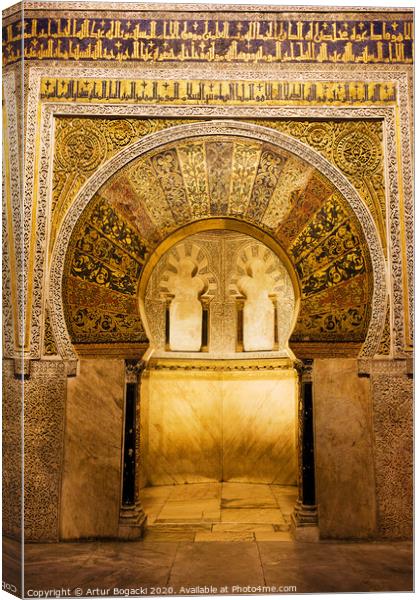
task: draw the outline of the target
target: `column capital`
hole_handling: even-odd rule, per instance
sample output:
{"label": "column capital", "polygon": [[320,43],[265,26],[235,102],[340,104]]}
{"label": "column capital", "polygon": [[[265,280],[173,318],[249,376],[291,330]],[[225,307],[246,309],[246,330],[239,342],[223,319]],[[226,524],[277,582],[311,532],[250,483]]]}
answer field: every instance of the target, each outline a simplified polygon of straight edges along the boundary
{"label": "column capital", "polygon": [[295,360],[294,365],[295,368],[302,380],[302,382],[312,382],[313,359],[309,358],[305,359],[299,359]]}
{"label": "column capital", "polygon": [[126,383],[137,383],[139,376],[145,368],[146,364],[142,359],[127,359],[125,362]]}

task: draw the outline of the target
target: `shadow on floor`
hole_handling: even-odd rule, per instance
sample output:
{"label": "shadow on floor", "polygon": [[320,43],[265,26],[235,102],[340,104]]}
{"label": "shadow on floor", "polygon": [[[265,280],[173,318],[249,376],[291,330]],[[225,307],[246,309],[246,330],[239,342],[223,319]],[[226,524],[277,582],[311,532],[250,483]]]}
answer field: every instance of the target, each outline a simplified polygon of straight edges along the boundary
{"label": "shadow on floor", "polygon": [[[161,542],[144,540],[136,542],[100,542],[41,544],[26,544],[25,549],[25,595],[34,595],[34,590],[63,590],[62,596],[121,596],[127,589],[126,595],[137,595],[191,593],[217,593],[222,594],[295,592],[299,593],[391,591],[413,591],[412,566],[412,544],[408,542],[376,543],[350,543],[324,542],[316,543],[278,542]],[[3,559],[7,567],[17,552],[18,542],[6,541]]]}

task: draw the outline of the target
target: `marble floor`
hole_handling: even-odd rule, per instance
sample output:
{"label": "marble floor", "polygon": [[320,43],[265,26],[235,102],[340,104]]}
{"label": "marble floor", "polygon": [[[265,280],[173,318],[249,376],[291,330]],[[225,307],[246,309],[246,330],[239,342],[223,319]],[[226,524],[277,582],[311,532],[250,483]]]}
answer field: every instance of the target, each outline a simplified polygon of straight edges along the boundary
{"label": "marble floor", "polygon": [[[162,542],[145,540],[136,542],[96,541],[80,543],[30,544],[25,545],[25,597],[33,597],[60,592],[61,596],[97,596],[120,597],[124,595],[223,594],[361,592],[413,591],[412,544],[408,542],[372,543],[326,542],[313,543],[273,541],[217,542]],[[14,583],[19,590],[18,561],[19,548],[16,542],[5,539],[3,543],[3,577],[9,583]]]}
{"label": "marble floor", "polygon": [[148,518],[145,541],[187,541],[196,542],[219,541],[291,541],[290,530],[290,518],[297,496],[297,487],[289,486],[222,482],[151,487],[145,488],[140,493],[142,504]]}

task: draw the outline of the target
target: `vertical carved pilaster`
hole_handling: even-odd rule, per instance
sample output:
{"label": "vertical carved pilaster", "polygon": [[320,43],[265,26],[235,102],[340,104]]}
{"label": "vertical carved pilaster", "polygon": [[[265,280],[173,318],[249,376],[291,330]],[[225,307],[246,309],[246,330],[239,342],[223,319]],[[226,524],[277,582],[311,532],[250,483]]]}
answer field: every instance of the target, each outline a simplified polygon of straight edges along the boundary
{"label": "vertical carved pilaster", "polygon": [[313,360],[306,358],[303,362],[299,361],[295,365],[299,378],[298,430],[298,497],[292,517],[292,530],[296,539],[315,541],[319,540],[318,515],[316,501],[315,470],[313,425],[312,373]]}
{"label": "vertical carved pilaster", "polygon": [[140,446],[140,378],[145,366],[144,362],[140,360],[127,360],[125,371],[125,399],[124,422],[123,455],[122,484],[119,533],[120,538],[136,538],[142,536],[147,518],[140,503],[138,469]]}
{"label": "vertical carved pilaster", "polygon": [[[23,372],[15,381],[15,385],[10,382],[10,393],[12,393],[12,400],[21,406],[22,391],[24,395],[24,438],[23,442],[24,462],[24,523],[25,541],[34,542],[59,542],[60,516],[60,495],[63,467],[65,419],[67,388],[66,364],[60,360],[30,361],[27,377]],[[18,445],[14,457],[15,464],[10,465],[12,469],[16,468],[21,459]]]}

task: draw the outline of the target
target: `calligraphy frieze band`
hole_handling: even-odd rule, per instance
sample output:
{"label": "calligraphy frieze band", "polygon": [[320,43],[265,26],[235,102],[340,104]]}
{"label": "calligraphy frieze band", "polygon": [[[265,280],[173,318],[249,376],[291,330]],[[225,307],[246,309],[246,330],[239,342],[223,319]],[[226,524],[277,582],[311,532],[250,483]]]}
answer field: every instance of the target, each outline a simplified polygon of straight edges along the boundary
{"label": "calligraphy frieze band", "polygon": [[38,60],[139,61],[144,62],[153,61],[267,63],[297,63],[301,62],[320,63],[411,63],[413,59],[413,24],[411,20],[395,19],[357,20],[315,20],[274,18],[258,21],[244,19],[160,18],[140,17],[125,19],[95,18],[29,18],[6,25],[3,29],[3,64],[7,65],[21,59]]}
{"label": "calligraphy frieze band", "polygon": [[324,82],[255,81],[233,80],[228,81],[216,80],[178,80],[146,79],[140,80],[118,79],[108,79],[48,78],[44,77],[41,82],[41,101],[114,102],[128,103],[193,104],[233,104],[284,105],[292,103],[313,104],[326,103],[330,104],[343,103],[355,104],[380,103],[395,103],[397,99],[397,85],[393,82]]}

